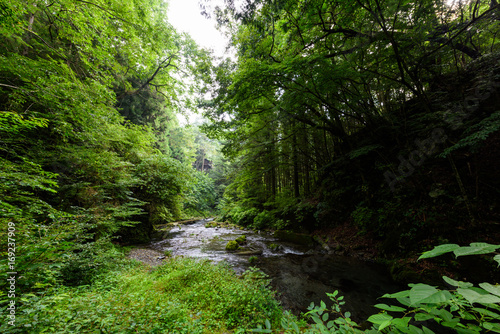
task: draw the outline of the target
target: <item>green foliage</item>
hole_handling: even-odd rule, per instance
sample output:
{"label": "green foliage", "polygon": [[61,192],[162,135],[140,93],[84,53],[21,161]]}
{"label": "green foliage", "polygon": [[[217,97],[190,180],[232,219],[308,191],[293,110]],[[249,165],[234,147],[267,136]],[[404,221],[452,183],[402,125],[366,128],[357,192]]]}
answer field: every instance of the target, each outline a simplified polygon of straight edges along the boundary
{"label": "green foliage", "polygon": [[262,228],[273,226],[273,224],[276,219],[273,213],[269,211],[265,210],[264,210],[260,212],[254,217],[252,227],[256,229],[264,229]]}
{"label": "green foliage", "polygon": [[181,218],[182,210],[183,197],[188,188],[191,175],[188,168],[177,160],[160,155],[152,155],[138,164],[136,170],[136,175],[141,179],[141,183],[138,189],[138,197],[146,203],[150,223],[155,224],[177,220]]}
{"label": "green foliage", "polygon": [[194,179],[191,185],[191,189],[187,193],[186,200],[184,204],[184,208],[186,212],[192,212],[196,214],[200,214],[206,216],[215,210],[216,198],[217,196],[215,188],[214,180],[208,175],[204,172],[194,171]]}
{"label": "green foliage", "polygon": [[366,207],[360,206],[358,206],[351,214],[355,224],[359,227],[365,230],[367,226],[369,226],[373,219],[374,214],[373,214],[372,210]]}
{"label": "green foliage", "polygon": [[[140,239],[147,243],[151,226],[146,223],[175,219],[182,215],[183,203],[192,181],[188,149],[175,160],[170,149],[184,144],[169,142],[169,131],[176,127],[175,112],[181,107],[190,108],[185,97],[189,87],[180,84],[173,72],[203,76],[194,66],[203,65],[208,69],[210,58],[188,38],[180,35],[166,22],[166,4],[159,0],[126,2],[114,1],[98,2],[58,0],[50,2],[13,0],[0,5],[0,78],[0,226],[15,226],[16,258],[14,271],[21,273],[16,282],[16,302],[19,307],[19,326],[14,329],[3,327],[1,331],[24,332],[28,331],[75,332],[100,330],[113,321],[106,315],[116,311],[106,298],[112,295],[112,281],[103,292],[84,287],[98,282],[120,256],[110,242],[119,232],[124,242]],[[7,265],[7,233],[0,233],[0,265],[4,270]],[[117,331],[122,332],[135,326],[131,315]],[[86,309],[93,302],[97,303],[95,310]],[[1,291],[6,291],[5,280],[0,283]],[[140,312],[142,305],[137,304],[134,312]],[[180,321],[190,322],[191,314]],[[7,298],[2,293],[2,309]],[[190,325],[179,327],[189,331]],[[37,317],[45,313],[46,320]]]}
{"label": "green foliage", "polygon": [[[211,137],[224,140],[223,152],[233,165],[230,183],[225,189],[225,201],[221,202],[221,210],[246,225],[251,224],[243,213],[253,208],[272,212],[276,219],[258,219],[258,228],[281,226],[310,229],[339,225],[350,219],[361,229],[375,233],[392,243],[399,252],[409,251],[432,230],[444,238],[456,225],[471,226],[468,220],[480,217],[484,222],[496,220],[493,213],[499,181],[490,161],[498,145],[498,53],[500,45],[496,32],[498,26],[496,2],[478,2],[473,6],[462,2],[451,5],[444,1],[360,1],[356,4],[348,1],[284,1],[245,1],[240,9],[231,2],[216,12],[220,24],[229,29],[238,58],[221,62],[207,86],[212,92],[212,100],[205,103],[206,115],[213,122],[204,126]],[[427,196],[439,173],[443,187],[437,196]],[[445,132],[438,145],[431,143],[432,133]],[[447,161],[439,157],[446,157],[457,164],[457,172],[451,173]],[[440,212],[449,212],[446,222],[439,223]],[[467,205],[452,201],[458,197],[466,198]]]}
{"label": "green foliage", "polygon": [[475,150],[482,145],[487,138],[492,134],[500,130],[500,111],[495,111],[489,116],[480,121],[479,123],[475,124],[466,130],[464,137],[454,145],[446,149],[440,156],[445,157],[454,151],[460,149],[467,148]]}
{"label": "green foliage", "polygon": [[[386,327],[390,332],[415,333],[434,333],[423,325],[420,329],[409,323],[413,320],[418,322],[432,320],[441,326],[453,329],[459,333],[478,333],[491,331],[496,332],[500,331],[498,324],[500,317],[500,292],[497,287],[488,283],[482,283],[475,287],[472,283],[457,281],[443,275],[443,280],[454,289],[448,290],[442,290],[426,284],[409,284],[411,289],[382,296],[384,298],[391,298],[397,300],[403,307],[380,304],[375,306],[385,311],[380,314],[371,316],[368,320],[376,325],[375,327],[381,332]],[[500,245],[493,245],[485,243],[471,243],[470,246],[461,246],[453,244],[440,245],[422,255],[419,259],[432,258],[447,253],[452,252],[457,256],[488,254],[494,252]],[[393,312],[404,313],[403,317],[393,316],[386,312]]]}
{"label": "green foliage", "polygon": [[[290,316],[285,315],[281,321],[281,328],[287,333],[302,333],[311,334],[320,333],[325,334],[332,333],[343,333],[347,334],[364,333],[376,333],[376,331],[363,331],[358,329],[359,325],[351,319],[349,311],[344,313],[341,309],[345,302],[343,301],[344,297],[338,295],[338,290],[326,295],[334,302],[332,309],[328,309],[326,305],[322,300],[318,307],[312,303],[308,308],[308,312],[303,315],[308,319],[311,320],[311,324],[307,325]],[[272,327],[270,322],[266,321],[264,329],[261,324],[255,329],[251,332],[264,333],[273,333]]]}
{"label": "green foliage", "polygon": [[254,218],[259,214],[259,210],[255,208],[248,209],[238,206],[234,206],[229,212],[225,214],[224,218],[235,224],[245,226],[249,226],[254,222]]}
{"label": "green foliage", "polygon": [[[11,327],[4,320],[0,326],[1,333],[38,332],[71,332],[88,333],[96,331],[106,331],[114,333],[137,331],[151,333],[220,333],[233,329],[243,331],[256,325],[262,317],[272,319],[273,323],[278,323],[281,313],[278,304],[273,298],[273,293],[265,287],[265,282],[248,278],[239,279],[231,269],[223,265],[214,265],[206,261],[176,258],[170,259],[168,263],[151,272],[146,268],[123,261],[117,253],[115,259],[116,266],[109,271],[97,277],[92,285],[75,288],[61,287],[51,290],[49,294],[38,292],[22,295],[22,305],[18,305],[16,317],[16,327]],[[7,307],[2,305],[2,311]]]}

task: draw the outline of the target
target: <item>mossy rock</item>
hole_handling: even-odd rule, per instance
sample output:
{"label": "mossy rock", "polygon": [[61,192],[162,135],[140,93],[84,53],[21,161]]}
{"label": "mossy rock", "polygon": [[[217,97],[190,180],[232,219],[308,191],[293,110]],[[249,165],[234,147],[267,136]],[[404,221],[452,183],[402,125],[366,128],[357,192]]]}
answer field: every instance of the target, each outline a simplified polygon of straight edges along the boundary
{"label": "mossy rock", "polygon": [[274,232],[274,236],[279,239],[286,242],[289,242],[301,245],[308,246],[313,246],[315,243],[314,239],[312,236],[305,234],[297,233],[289,231],[281,230],[279,230]]}
{"label": "mossy rock", "polygon": [[283,249],[283,246],[276,244],[272,243],[267,247],[270,249],[274,251],[277,251]]}
{"label": "mossy rock", "polygon": [[239,245],[237,241],[229,241],[226,246],[226,248],[225,246],[226,251],[234,251],[239,249]]}
{"label": "mossy rock", "polygon": [[246,235],[243,235],[241,236],[234,240],[239,244],[245,244],[247,242]]}
{"label": "mossy rock", "polygon": [[206,228],[211,228],[218,227],[218,223],[214,221],[212,221],[207,223],[203,226]]}

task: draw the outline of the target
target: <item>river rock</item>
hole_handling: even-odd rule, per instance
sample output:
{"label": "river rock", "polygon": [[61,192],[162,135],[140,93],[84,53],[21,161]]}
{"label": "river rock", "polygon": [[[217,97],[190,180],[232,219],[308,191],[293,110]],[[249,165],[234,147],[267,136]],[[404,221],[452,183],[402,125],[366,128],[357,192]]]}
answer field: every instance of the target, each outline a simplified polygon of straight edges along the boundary
{"label": "river rock", "polygon": [[239,244],[246,244],[247,241],[246,236],[247,235],[242,235],[236,239],[234,240]]}
{"label": "river rock", "polygon": [[225,246],[226,251],[234,251],[238,249],[239,249],[239,246],[238,242],[233,240],[234,241],[229,241],[226,246],[226,248]]}
{"label": "river rock", "polygon": [[274,251],[282,250],[283,248],[283,246],[273,243],[269,244],[268,248]]}
{"label": "river rock", "polygon": [[244,250],[246,251],[241,251],[234,253],[237,255],[260,255],[264,252],[261,250]]}

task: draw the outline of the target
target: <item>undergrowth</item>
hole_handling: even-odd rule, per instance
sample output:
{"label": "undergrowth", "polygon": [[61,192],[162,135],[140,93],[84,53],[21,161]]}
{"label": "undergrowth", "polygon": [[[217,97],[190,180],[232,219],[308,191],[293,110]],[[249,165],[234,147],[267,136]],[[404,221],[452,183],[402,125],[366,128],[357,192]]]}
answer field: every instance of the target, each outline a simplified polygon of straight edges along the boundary
{"label": "undergrowth", "polygon": [[[249,276],[238,277],[226,264],[215,265],[207,261],[185,258],[171,258],[167,263],[152,270],[144,265],[130,261],[123,262],[119,268],[96,277],[92,284],[76,287],[60,286],[37,293],[30,293],[22,296],[16,312],[15,326],[11,326],[5,321],[0,327],[1,333],[187,333],[222,333],[230,330],[235,333],[242,333],[256,326],[263,318],[272,319],[272,323],[279,324],[282,311],[267,285],[268,281]],[[5,319],[7,306],[3,304],[1,309]]]}

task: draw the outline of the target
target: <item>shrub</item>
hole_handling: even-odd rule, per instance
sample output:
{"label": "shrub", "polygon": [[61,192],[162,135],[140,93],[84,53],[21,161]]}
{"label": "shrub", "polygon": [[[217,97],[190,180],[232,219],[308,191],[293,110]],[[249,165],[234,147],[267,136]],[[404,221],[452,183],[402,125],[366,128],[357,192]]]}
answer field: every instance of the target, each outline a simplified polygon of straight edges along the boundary
{"label": "shrub", "polygon": [[366,207],[362,206],[358,206],[351,214],[351,216],[353,219],[355,224],[362,229],[365,230],[369,227],[372,222],[374,215],[372,210]]}
{"label": "shrub", "polygon": [[262,229],[270,226],[274,223],[276,219],[273,213],[269,211],[265,210],[256,215],[253,220],[253,224],[252,226],[257,229]]}

